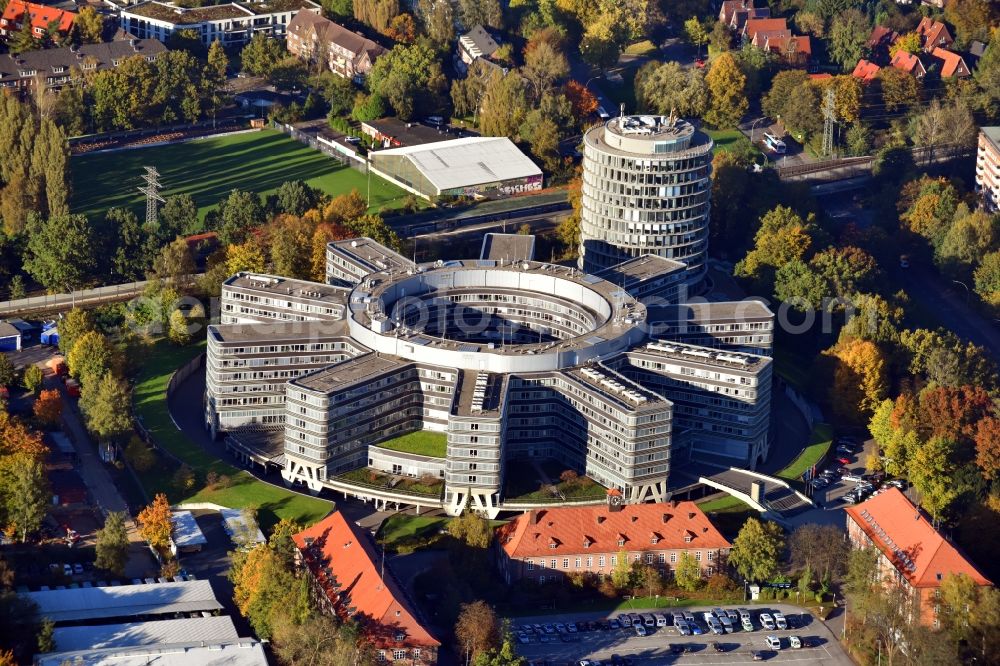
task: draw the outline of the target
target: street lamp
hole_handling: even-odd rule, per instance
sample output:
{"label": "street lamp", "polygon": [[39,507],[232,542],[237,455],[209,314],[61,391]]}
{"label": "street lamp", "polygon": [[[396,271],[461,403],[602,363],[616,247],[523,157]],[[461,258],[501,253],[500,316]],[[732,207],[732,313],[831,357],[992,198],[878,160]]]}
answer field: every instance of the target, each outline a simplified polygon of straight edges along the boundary
{"label": "street lamp", "polygon": [[964,282],[957,280],[952,280],[952,282],[961,285],[966,290],[967,298],[967,303],[968,303],[971,297],[971,292],[969,288]]}
{"label": "street lamp", "polygon": [[754,120],[751,126],[751,131],[750,140],[752,145],[754,139],[754,135],[756,124],[762,120],[766,119],[766,116],[763,116],[755,120]]}

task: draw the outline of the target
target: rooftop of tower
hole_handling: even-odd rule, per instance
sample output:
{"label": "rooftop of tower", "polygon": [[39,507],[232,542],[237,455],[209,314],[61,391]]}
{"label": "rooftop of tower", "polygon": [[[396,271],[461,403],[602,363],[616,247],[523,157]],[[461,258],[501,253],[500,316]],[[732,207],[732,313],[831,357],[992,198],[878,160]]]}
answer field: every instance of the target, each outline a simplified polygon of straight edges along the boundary
{"label": "rooftop of tower", "polygon": [[588,130],[585,134],[585,142],[613,154],[669,154],[673,156],[687,151],[691,151],[703,154],[711,150],[713,144],[710,137],[697,129],[689,121],[673,116],[651,115],[623,115],[609,120]]}

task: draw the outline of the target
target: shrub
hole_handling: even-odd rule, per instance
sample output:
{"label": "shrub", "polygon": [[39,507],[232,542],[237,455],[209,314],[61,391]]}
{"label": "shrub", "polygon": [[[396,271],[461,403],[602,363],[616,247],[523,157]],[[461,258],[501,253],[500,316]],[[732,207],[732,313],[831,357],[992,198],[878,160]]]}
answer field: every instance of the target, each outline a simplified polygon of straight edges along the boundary
{"label": "shrub", "polygon": [[157,462],[157,455],[153,449],[137,436],[133,435],[125,449],[124,454],[126,460],[133,469],[141,473],[147,472],[155,466]]}
{"label": "shrub", "polygon": [[188,491],[193,489],[196,483],[196,477],[193,470],[188,465],[181,465],[174,474],[172,480],[174,486],[179,490],[184,491]]}

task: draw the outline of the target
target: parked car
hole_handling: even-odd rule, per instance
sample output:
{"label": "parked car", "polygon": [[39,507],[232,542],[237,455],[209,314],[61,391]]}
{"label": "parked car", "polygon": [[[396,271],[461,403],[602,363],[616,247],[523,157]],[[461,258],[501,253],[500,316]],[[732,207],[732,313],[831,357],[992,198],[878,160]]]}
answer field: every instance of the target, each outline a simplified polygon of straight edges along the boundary
{"label": "parked car", "polygon": [[774,620],[770,613],[761,613],[759,617],[760,622],[763,629],[768,630],[774,630],[775,626]]}
{"label": "parked car", "polygon": [[712,647],[715,652],[721,653],[726,651],[726,646],[718,642],[713,642]]}
{"label": "parked car", "polygon": [[794,649],[798,649],[802,647],[802,643],[799,637],[793,635],[789,637],[789,641],[790,647]]}
{"label": "parked car", "polygon": [[781,650],[781,645],[780,641],[778,637],[773,635],[769,635],[765,638],[769,648],[773,650]]}
{"label": "parked car", "polygon": [[680,635],[687,636],[692,634],[690,626],[684,619],[679,621],[675,621],[675,625]]}
{"label": "parked car", "polygon": [[845,474],[842,478],[842,480],[852,482],[858,483],[864,481],[861,475],[851,473],[849,474]]}
{"label": "parked car", "polygon": [[781,612],[775,611],[773,614],[774,621],[776,626],[778,630],[783,630],[787,629],[787,623],[785,618]]}
{"label": "parked car", "polygon": [[741,617],[741,622],[743,630],[747,632],[752,632],[755,630],[753,626],[752,622],[749,616]]}
{"label": "parked car", "polygon": [[66,576],[72,576],[73,574],[73,567],[69,564],[63,564],[63,574]]}
{"label": "parked car", "polygon": [[634,625],[633,627],[637,636],[644,637],[648,635],[646,628],[643,624],[639,623]]}
{"label": "parked car", "polygon": [[608,623],[610,629],[620,629],[624,626],[630,626],[631,624],[630,620],[626,617],[623,617],[619,619],[611,619]]}
{"label": "parked car", "polygon": [[526,644],[530,642],[529,636],[524,632],[519,632],[517,635],[518,642],[522,644]]}
{"label": "parked car", "polygon": [[751,656],[753,661],[764,661],[764,655],[761,651],[755,650],[751,652]]}
{"label": "parked car", "polygon": [[851,460],[845,457],[838,457],[840,458],[836,458],[836,461],[845,466],[850,464]]}

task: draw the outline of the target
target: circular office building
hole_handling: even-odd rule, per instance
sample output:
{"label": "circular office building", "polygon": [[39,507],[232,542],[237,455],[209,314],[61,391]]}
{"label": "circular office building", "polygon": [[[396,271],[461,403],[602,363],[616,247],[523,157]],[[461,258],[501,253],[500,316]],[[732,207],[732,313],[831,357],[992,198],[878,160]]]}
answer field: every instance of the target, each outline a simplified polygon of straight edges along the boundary
{"label": "circular office building", "polygon": [[688,285],[698,285],[705,274],[707,258],[712,140],[687,121],[665,116],[621,116],[591,129],[584,136],[580,267],[587,273],[597,273],[634,257],[651,254],[685,263],[688,268]]}
{"label": "circular office building", "polygon": [[[531,480],[540,462],[578,473],[629,503],[667,500],[672,448],[679,446],[735,463],[753,465],[765,457],[768,445],[770,364],[763,356],[690,344],[664,304],[675,303],[687,270],[682,263],[645,255],[619,264],[603,277],[570,267],[532,260],[512,234],[503,249],[472,259],[416,263],[365,237],[328,244],[326,284],[260,274],[238,273],[222,285],[219,325],[209,326],[206,365],[205,425],[213,435],[226,434],[227,446],[244,460],[280,470],[286,482],[316,492],[328,489],[381,502],[441,508],[455,516],[468,507],[494,516],[505,507],[513,511],[531,504],[539,485]],[[736,326],[748,334],[758,320],[738,323],[734,304],[711,304],[712,312],[699,317],[698,331]],[[678,339],[664,342],[658,328]]]}

